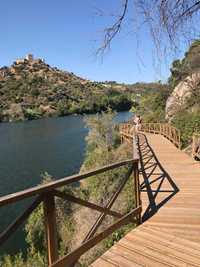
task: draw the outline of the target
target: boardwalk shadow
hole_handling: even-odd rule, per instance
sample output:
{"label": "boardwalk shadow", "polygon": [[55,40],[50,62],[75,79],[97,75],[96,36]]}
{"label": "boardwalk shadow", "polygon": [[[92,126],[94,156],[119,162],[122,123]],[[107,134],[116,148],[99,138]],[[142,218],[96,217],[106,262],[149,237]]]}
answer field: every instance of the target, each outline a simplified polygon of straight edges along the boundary
{"label": "boardwalk shadow", "polygon": [[169,175],[164,169],[157,158],[146,137],[144,134],[140,133],[138,136],[138,149],[140,160],[140,173],[143,177],[143,181],[140,185],[140,192],[146,192],[148,197],[149,202],[143,214],[142,219],[143,222],[150,218],[152,216],[167,202],[176,194],[179,190],[175,183]]}

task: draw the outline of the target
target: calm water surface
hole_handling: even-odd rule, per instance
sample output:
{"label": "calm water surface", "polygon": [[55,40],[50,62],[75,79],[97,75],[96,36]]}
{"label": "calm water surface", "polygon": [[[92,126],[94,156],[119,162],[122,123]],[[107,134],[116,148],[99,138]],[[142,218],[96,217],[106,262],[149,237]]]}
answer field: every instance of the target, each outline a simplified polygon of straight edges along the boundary
{"label": "calm water surface", "polygon": [[[78,172],[84,158],[85,144],[85,138],[88,131],[85,126],[83,116],[73,116],[66,116],[68,117],[43,119],[34,121],[15,123],[4,123],[0,124],[0,196],[15,192],[41,183],[41,174],[46,171],[56,179],[73,174]],[[21,203],[9,205],[0,209],[0,231],[19,214],[29,204],[28,200]],[[0,251],[1,255],[5,253],[14,253],[21,248],[25,248],[24,233],[20,228],[13,237],[8,240]],[[115,121],[120,122],[128,120],[132,114],[128,112],[121,112],[116,115]]]}

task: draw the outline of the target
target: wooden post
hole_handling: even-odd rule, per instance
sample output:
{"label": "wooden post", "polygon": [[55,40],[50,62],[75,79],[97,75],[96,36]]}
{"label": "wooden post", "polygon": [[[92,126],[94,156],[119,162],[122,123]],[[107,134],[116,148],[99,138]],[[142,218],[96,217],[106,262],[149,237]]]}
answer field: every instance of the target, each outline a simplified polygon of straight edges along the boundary
{"label": "wooden post", "polygon": [[138,150],[137,141],[137,137],[136,133],[133,134],[132,145],[133,159],[135,160],[139,160]]}
{"label": "wooden post", "polygon": [[56,213],[55,202],[53,194],[49,193],[47,193],[46,197],[45,195],[44,206],[44,215],[45,219],[46,235],[47,248],[48,258],[48,263],[50,267],[58,258],[58,253],[57,238],[56,219]]}
{"label": "wooden post", "polygon": [[[133,135],[132,143],[133,159],[138,161],[133,163],[133,183],[134,187],[135,203],[135,208],[139,207],[141,204],[140,189],[139,172],[139,161],[138,146],[137,141],[138,143],[138,136],[135,132]],[[141,211],[140,213],[137,217],[138,224],[141,224]],[[134,217],[133,220],[135,219]]]}
{"label": "wooden post", "polygon": [[[134,187],[135,195],[135,208],[139,207],[141,204],[140,189],[139,174],[138,162],[133,163],[134,165],[134,185],[135,189]],[[141,212],[138,216],[138,223],[141,224]]]}

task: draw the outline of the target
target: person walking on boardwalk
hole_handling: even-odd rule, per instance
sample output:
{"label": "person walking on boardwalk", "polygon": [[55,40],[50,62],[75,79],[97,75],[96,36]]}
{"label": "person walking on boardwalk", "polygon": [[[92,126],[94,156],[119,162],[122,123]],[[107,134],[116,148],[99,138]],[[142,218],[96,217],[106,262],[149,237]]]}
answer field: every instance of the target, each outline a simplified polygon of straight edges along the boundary
{"label": "person walking on boardwalk", "polygon": [[141,117],[139,115],[135,115],[133,121],[133,125],[130,129],[130,134],[134,134],[138,132],[141,128]]}
{"label": "person walking on boardwalk", "polygon": [[141,116],[140,115],[136,115],[134,119],[135,126],[136,132],[140,131],[141,129],[141,121],[142,123]]}

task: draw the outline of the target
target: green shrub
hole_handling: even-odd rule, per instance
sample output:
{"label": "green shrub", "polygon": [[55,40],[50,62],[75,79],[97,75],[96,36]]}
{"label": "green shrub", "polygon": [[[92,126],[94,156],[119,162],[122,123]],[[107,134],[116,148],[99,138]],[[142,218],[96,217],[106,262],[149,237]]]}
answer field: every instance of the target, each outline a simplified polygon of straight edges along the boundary
{"label": "green shrub", "polygon": [[142,96],[139,102],[139,106],[137,107],[136,107],[135,111],[141,115],[144,122],[164,122],[165,120],[165,109],[166,101],[170,93],[170,90],[167,88],[156,92],[157,93],[149,93]]}
{"label": "green shrub", "polygon": [[42,115],[41,112],[40,112],[36,109],[34,109],[28,108],[24,110],[25,119],[26,117],[28,120],[32,120],[41,118]]}
{"label": "green shrub", "polygon": [[177,113],[172,122],[181,132],[181,140],[183,147],[186,147],[192,140],[192,136],[194,132],[200,132],[200,114],[198,113],[193,113],[186,111],[182,111],[178,113]]}
{"label": "green shrub", "polygon": [[70,107],[71,109],[70,103],[64,100],[60,100],[57,105],[57,111],[59,116],[65,116],[69,114],[70,114]]}
{"label": "green shrub", "polygon": [[31,91],[31,95],[34,96],[39,96],[40,92],[38,88],[33,88]]}
{"label": "green shrub", "polygon": [[47,262],[46,257],[45,257],[39,253],[34,252],[30,250],[28,252],[26,256],[27,260],[23,257],[22,253],[18,253],[18,254],[14,256],[8,255],[5,256],[0,259],[0,266],[3,267],[42,267],[47,266]]}

